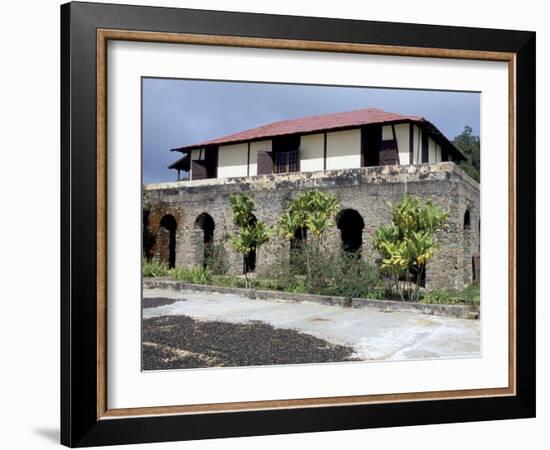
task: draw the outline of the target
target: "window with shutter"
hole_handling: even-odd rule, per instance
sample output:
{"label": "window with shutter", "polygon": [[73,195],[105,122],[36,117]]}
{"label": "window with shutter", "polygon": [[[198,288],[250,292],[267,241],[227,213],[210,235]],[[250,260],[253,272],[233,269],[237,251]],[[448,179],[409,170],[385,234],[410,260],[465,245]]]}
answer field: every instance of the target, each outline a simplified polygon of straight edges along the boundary
{"label": "window with shutter", "polygon": [[207,168],[204,160],[200,161],[201,160],[193,160],[191,166],[192,166],[192,170],[191,175],[192,180],[196,180],[205,179],[207,178]]}
{"label": "window with shutter", "polygon": [[380,145],[379,160],[379,165],[392,165],[399,164],[399,160],[396,141],[392,139],[393,140],[385,140],[381,141]]}

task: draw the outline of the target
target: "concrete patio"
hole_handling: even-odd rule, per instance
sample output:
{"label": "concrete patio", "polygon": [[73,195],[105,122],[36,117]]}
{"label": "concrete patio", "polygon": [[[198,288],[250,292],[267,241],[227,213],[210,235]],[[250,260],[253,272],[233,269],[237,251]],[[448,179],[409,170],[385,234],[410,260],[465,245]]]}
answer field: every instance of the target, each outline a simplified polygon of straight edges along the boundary
{"label": "concrete patio", "polygon": [[185,316],[202,321],[219,321],[239,324],[259,321],[280,329],[295,330],[338,345],[350,346],[354,349],[353,357],[363,360],[394,360],[436,358],[468,358],[480,356],[480,321],[426,315],[412,312],[382,312],[369,309],[354,309],[308,303],[296,303],[272,300],[254,300],[239,295],[165,289],[144,289],[144,299],[170,299],[179,300],[172,303],[143,309],[143,319],[165,316]]}

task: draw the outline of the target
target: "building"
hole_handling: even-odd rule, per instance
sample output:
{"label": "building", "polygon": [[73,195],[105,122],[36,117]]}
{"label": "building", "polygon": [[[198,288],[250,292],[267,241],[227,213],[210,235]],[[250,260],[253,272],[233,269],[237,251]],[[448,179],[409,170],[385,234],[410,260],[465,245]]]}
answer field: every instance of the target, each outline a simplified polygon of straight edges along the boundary
{"label": "building", "polygon": [[[338,195],[342,207],[330,236],[333,244],[343,243],[345,248],[359,250],[365,259],[374,257],[370,240],[379,225],[390,221],[390,213],[387,203],[398,201],[406,191],[432,200],[450,211],[449,228],[438,237],[442,246],[426,269],[426,285],[430,288],[460,289],[475,279],[479,262],[479,186],[454,163],[464,159],[463,155],[432,123],[421,117],[397,114],[371,108],[362,110],[280,121],[226,136],[172,150],[183,155],[168,167],[177,171],[177,182],[146,185],[148,207],[144,214],[144,228],[150,238],[145,250],[152,256],[165,260],[172,266],[190,266],[203,263],[205,245],[211,242],[221,242],[229,248],[228,235],[234,232],[228,198],[232,193],[246,192],[256,200],[258,219],[274,226],[289,199],[298,192],[311,189],[330,190]],[[257,268],[268,267],[275,254],[289,248],[290,244],[277,236],[263,246],[255,262]],[[231,271],[241,274],[243,265],[242,258],[230,251]]]}

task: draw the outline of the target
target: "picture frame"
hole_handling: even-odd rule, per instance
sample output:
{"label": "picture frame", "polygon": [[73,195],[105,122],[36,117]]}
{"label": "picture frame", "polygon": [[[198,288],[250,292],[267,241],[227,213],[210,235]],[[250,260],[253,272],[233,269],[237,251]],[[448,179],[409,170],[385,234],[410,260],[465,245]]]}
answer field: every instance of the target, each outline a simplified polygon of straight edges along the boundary
{"label": "picture frame", "polygon": [[[364,21],[73,2],[61,6],[61,206],[61,443],[73,447],[322,431],[535,417],[535,412],[535,87],[535,32]],[[256,402],[212,403],[199,406],[179,405],[131,409],[110,409],[107,403],[107,199],[107,42],[126,41],[274,49],[432,58],[500,61],[509,64],[509,147],[507,153],[509,164],[509,222],[507,247],[509,256],[509,383],[507,388],[275,400]]]}

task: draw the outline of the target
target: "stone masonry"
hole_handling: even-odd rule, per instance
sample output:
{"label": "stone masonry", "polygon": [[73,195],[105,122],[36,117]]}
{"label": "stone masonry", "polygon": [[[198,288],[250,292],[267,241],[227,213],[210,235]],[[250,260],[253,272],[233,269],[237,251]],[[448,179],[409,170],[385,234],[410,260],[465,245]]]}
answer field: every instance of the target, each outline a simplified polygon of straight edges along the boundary
{"label": "stone masonry", "polygon": [[[148,212],[144,225],[154,241],[149,255],[168,262],[168,246],[167,215],[175,218],[175,267],[188,267],[202,264],[204,256],[204,232],[200,225],[204,220],[196,220],[204,213],[210,215],[214,222],[213,241],[224,245],[229,256],[230,270],[239,275],[243,269],[242,255],[238,255],[230,248],[229,237],[235,230],[231,215],[229,196],[234,193],[245,193],[255,199],[257,219],[274,226],[291,198],[301,192],[309,190],[324,190],[338,195],[342,209],[353,209],[361,215],[364,223],[362,234],[362,257],[374,260],[376,256],[372,248],[371,240],[378,226],[392,222],[388,202],[396,202],[407,192],[428,199],[449,211],[448,229],[439,233],[438,240],[440,247],[428,264],[426,271],[426,288],[459,290],[473,281],[472,257],[479,253],[480,208],[479,185],[451,161],[432,164],[368,167],[353,169],[295,173],[224,179],[212,179],[145,185],[148,202]],[[274,255],[288,251],[290,243],[279,236],[274,236],[258,251],[256,271],[268,268],[274,261]],[[340,231],[335,225],[329,232],[328,241],[335,244],[340,242]]]}

